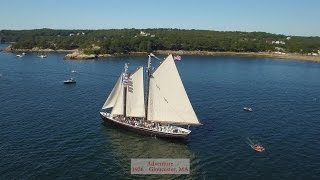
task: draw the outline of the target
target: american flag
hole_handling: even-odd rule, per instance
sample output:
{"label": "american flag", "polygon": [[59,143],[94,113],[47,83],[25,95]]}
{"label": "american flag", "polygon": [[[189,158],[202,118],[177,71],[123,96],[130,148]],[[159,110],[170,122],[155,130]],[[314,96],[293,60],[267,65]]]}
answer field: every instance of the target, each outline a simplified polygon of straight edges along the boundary
{"label": "american flag", "polygon": [[174,58],[174,60],[176,60],[180,61],[181,60],[181,56],[179,55],[175,55]]}

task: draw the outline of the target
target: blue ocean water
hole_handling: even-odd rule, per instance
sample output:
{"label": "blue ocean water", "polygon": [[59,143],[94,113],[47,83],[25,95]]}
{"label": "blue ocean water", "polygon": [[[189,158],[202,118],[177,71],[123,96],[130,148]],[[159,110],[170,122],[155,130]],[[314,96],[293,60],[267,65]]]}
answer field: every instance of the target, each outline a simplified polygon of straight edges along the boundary
{"label": "blue ocean water", "polygon": [[[128,62],[131,69],[141,65],[146,66],[147,57],[120,57],[101,60],[63,60],[63,54],[52,53],[45,59],[38,58],[36,54],[28,54],[21,59],[10,53],[0,52],[0,179],[129,179],[136,178],[159,179],[320,179],[320,148],[319,144],[320,130],[320,63],[285,60],[274,60],[266,58],[224,57],[208,57],[186,56],[180,61],[176,62],[179,71],[192,104],[203,126],[191,127],[192,133],[186,141],[171,141],[142,136],[103,125],[99,115],[99,111],[123,68],[124,63]],[[130,158],[190,158],[190,175],[150,175],[146,176],[130,175]],[[245,143],[247,136],[258,141],[267,149],[262,153],[256,153]],[[78,84],[64,85],[62,81],[74,76]],[[252,107],[254,111],[250,113],[242,111],[243,106]],[[73,69],[77,73],[70,73]]]}

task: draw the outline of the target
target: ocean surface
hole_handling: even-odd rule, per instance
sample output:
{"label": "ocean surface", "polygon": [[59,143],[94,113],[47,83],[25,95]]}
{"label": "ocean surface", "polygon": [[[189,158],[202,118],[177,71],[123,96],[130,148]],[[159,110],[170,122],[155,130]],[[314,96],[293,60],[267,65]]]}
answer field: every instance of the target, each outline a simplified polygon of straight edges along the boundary
{"label": "ocean surface", "polygon": [[[131,179],[135,178],[160,179],[320,179],[320,63],[289,60],[276,60],[265,58],[184,56],[176,63],[190,100],[203,126],[191,127],[192,133],[186,141],[172,141],[137,135],[103,124],[99,116],[99,111],[127,61],[131,70],[139,66],[146,66],[147,57],[120,57],[101,60],[63,60],[64,54],[52,53],[45,59],[38,58],[36,54],[28,54],[22,58],[17,58],[16,54],[0,52],[0,179]],[[130,158],[190,158],[190,175],[130,175]],[[248,137],[261,143],[267,149],[261,153],[254,152],[246,142]],[[66,86],[62,81],[74,76],[78,83]],[[244,106],[252,107],[254,111],[250,113],[242,110]],[[158,60],[154,60],[153,64],[159,64]]]}

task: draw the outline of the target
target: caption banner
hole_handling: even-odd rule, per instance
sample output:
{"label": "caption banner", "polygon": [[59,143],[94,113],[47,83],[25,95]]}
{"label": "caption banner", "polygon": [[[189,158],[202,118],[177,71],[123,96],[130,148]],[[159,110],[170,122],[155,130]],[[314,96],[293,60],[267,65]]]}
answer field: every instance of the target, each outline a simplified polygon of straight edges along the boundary
{"label": "caption banner", "polygon": [[131,159],[131,174],[189,174],[190,172],[190,160],[188,159]]}

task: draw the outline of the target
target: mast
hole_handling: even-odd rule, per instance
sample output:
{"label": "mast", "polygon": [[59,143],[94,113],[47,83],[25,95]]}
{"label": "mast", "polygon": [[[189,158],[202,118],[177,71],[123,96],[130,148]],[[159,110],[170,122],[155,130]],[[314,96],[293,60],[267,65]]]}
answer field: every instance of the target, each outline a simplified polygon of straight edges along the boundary
{"label": "mast", "polygon": [[123,110],[124,118],[126,118],[126,107],[127,95],[127,91],[128,77],[129,79],[128,75],[127,70],[128,72],[128,67],[127,63],[125,63],[123,77],[123,82],[122,82],[124,86],[124,93],[123,91],[124,95]]}
{"label": "mast", "polygon": [[148,107],[149,91],[149,86],[150,82],[151,70],[150,71],[151,65],[151,54],[149,54],[148,57],[147,73],[147,79],[146,86],[145,90],[146,88],[145,104],[145,112],[146,110],[145,114],[146,116],[145,120],[149,119],[148,118]]}

